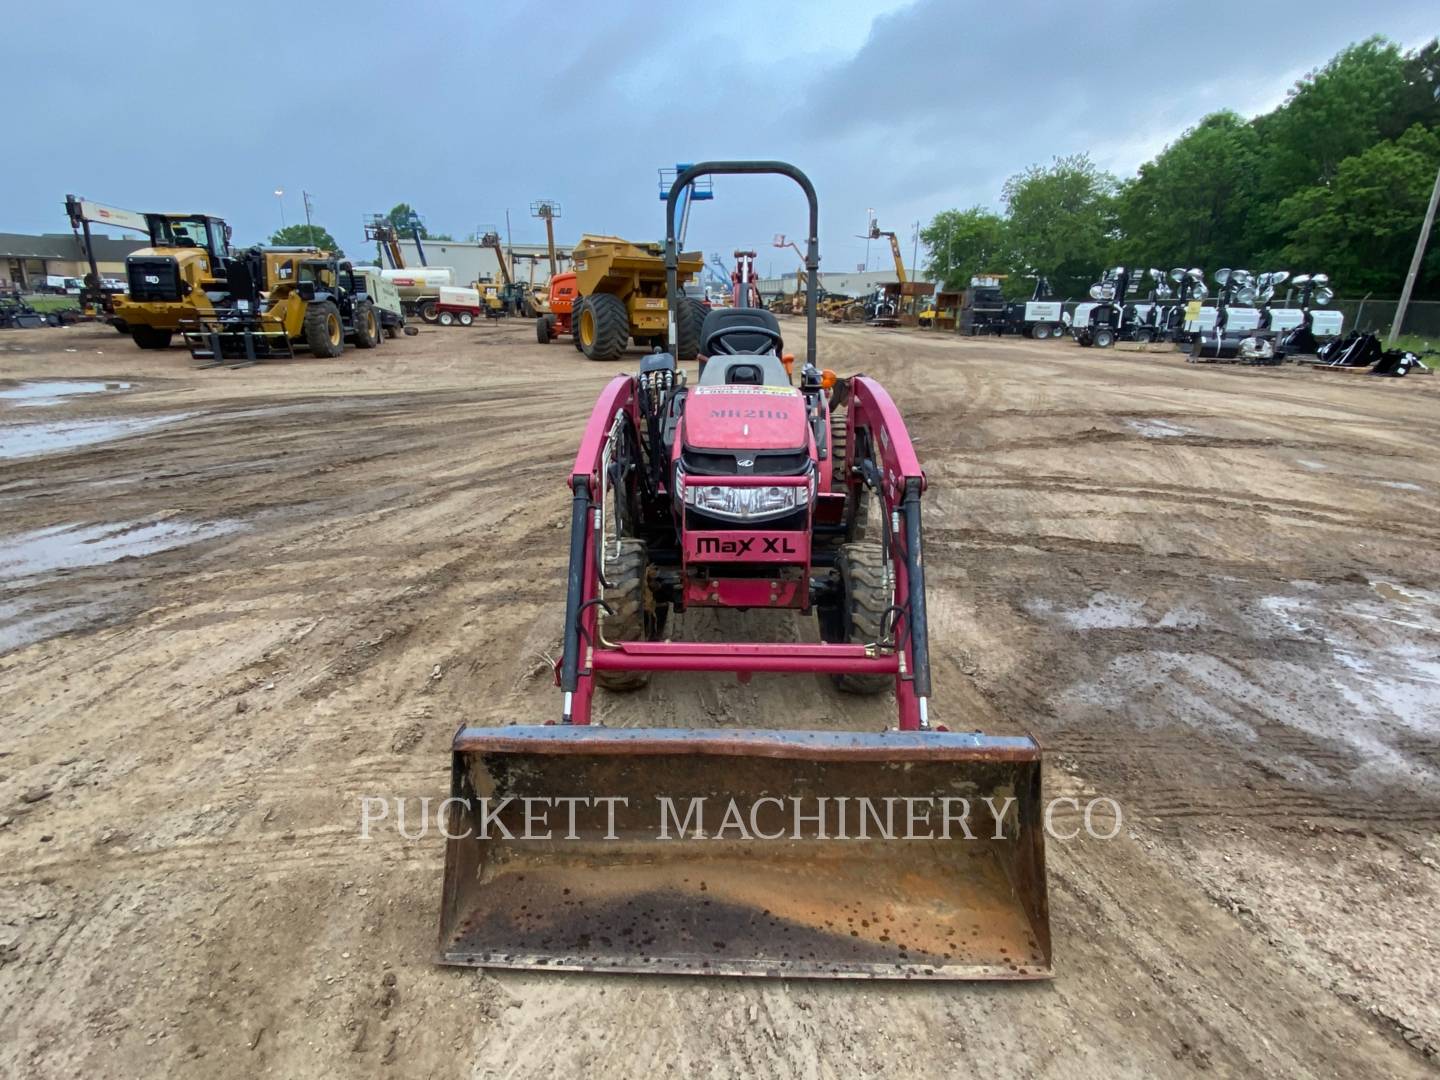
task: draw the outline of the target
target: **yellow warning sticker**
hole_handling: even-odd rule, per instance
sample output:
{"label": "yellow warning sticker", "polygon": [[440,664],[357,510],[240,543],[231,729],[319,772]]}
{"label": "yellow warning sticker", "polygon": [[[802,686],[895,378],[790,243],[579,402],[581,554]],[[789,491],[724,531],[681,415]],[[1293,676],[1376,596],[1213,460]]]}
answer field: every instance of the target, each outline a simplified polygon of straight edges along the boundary
{"label": "yellow warning sticker", "polygon": [[691,392],[695,394],[754,395],[781,396],[791,396],[798,393],[794,388],[790,387],[750,385],[711,385],[694,387]]}

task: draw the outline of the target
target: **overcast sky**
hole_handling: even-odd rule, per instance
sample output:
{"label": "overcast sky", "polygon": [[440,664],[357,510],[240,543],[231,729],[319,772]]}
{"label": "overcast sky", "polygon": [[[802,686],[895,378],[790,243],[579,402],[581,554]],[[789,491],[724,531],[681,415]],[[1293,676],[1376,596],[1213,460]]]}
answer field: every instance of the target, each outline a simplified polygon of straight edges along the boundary
{"label": "overcast sky", "polygon": [[[515,242],[544,239],[528,205],[539,196],[560,201],[562,242],[588,231],[655,239],[664,233],[656,169],[682,161],[738,157],[787,159],[808,172],[819,190],[824,268],[851,271],[866,257],[866,208],[903,237],[907,263],[913,223],[946,208],[998,203],[1003,179],[1031,164],[1080,150],[1124,176],[1206,113],[1227,106],[1248,115],[1274,107],[1294,81],[1349,43],[1378,32],[1411,47],[1437,32],[1434,0],[1312,0],[1308,3],[1013,2],[970,3],[959,0],[731,0],[703,5],[622,0],[572,5],[460,2],[302,4],[72,3],[7,4],[0,65],[5,74],[4,169],[0,171],[0,231],[63,231],[66,192],[136,210],[201,210],[224,216],[242,244],[264,239],[285,220],[303,220],[302,189],[311,192],[314,215],[352,255],[363,255],[362,220],[403,200],[420,209],[430,229],[459,236],[510,219]],[[794,254],[770,248],[774,233],[803,236],[803,201],[780,181],[721,178],[713,202],[696,207],[688,246],[728,255],[737,247],[755,248],[762,271],[791,269]],[[874,244],[872,268],[888,257]]]}

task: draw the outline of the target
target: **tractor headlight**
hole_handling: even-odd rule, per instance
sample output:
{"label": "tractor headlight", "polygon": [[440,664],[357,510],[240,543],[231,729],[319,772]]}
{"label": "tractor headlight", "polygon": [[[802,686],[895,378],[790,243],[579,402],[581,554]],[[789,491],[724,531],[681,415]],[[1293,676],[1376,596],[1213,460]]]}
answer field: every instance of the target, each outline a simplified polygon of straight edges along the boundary
{"label": "tractor headlight", "polygon": [[783,516],[808,506],[812,485],[769,486],[765,485],[748,486],[695,483],[693,476],[683,484],[683,498],[685,505],[700,513],[737,520],[760,520]]}

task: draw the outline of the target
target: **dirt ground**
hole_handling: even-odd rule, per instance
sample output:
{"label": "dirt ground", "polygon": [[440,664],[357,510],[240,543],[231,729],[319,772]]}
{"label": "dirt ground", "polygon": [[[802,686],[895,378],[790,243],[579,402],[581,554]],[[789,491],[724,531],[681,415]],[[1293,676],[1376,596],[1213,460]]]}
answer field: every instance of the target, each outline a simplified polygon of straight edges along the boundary
{"label": "dirt ground", "polygon": [[[930,479],[926,516],[936,719],[956,728],[1023,725],[1046,745],[1048,795],[1113,796],[1126,814],[1119,837],[1048,842],[1056,978],[1026,985],[765,981],[477,972],[433,966],[444,845],[385,831],[357,840],[361,796],[445,796],[455,726],[552,719],[559,710],[545,660],[559,651],[569,503],[564,481],[583,422],[603,381],[635,363],[588,364],[564,342],[543,349],[519,322],[424,333],[336,359],[195,372],[181,349],[151,354],[98,327],[0,333],[0,395],[0,439],[0,1074],[235,1077],[878,1076],[1434,1075],[1440,1038],[1440,380],[1187,365],[1178,354],[1083,350],[1067,342],[965,341],[913,332],[823,328],[825,365],[879,376],[905,413]],[[883,727],[893,709],[836,695],[821,679],[665,676],[637,696],[602,696],[598,710],[610,725]],[[48,400],[19,380],[92,379],[95,392]],[[682,632],[713,633],[717,616],[690,615]],[[794,635],[784,619],[759,632]]]}

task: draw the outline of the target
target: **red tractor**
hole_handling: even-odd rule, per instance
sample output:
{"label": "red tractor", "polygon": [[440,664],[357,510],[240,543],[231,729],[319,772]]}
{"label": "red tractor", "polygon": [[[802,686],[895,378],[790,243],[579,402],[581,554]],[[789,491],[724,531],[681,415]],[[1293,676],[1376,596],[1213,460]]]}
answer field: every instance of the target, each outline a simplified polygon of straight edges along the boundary
{"label": "red tractor", "polygon": [[[606,385],[588,421],[569,480],[572,496],[569,566],[557,713],[543,725],[460,729],[455,738],[439,960],[458,965],[765,976],[1030,979],[1051,974],[1051,954],[1040,823],[1040,748],[1027,736],[951,732],[933,720],[921,518],[926,480],[898,409],[879,383],[862,375],[839,380],[816,360],[817,203],[811,182],[797,168],[777,161],[696,164],[680,173],[666,205],[669,310],[679,301],[676,197],[694,177],[714,173],[775,173],[795,179],[810,202],[806,352],[795,384],[776,318],[761,308],[717,309],[702,324],[700,374],[693,385],[675,360],[677,328],[671,320],[669,353],[657,351]],[[640,690],[654,673],[827,674],[841,692],[894,695],[895,726],[883,732],[606,727],[593,722],[596,693]],[[706,608],[765,609],[817,617],[810,641],[680,641],[667,636],[668,614]],[[889,843],[847,817],[847,807],[918,803],[974,812],[972,827]],[[557,798],[569,805],[552,841],[538,842],[528,828],[535,802]],[[690,810],[677,837],[657,806]],[[739,818],[739,834],[715,827],[724,801]]]}
{"label": "red tractor", "polygon": [[[573,306],[579,298],[575,272],[564,272],[553,276],[549,283],[549,312],[538,316],[536,321],[537,339],[540,344],[548,344],[561,334],[573,334]],[[573,337],[577,351],[581,348],[579,337]]]}

